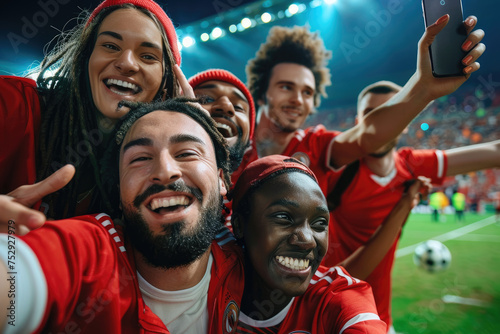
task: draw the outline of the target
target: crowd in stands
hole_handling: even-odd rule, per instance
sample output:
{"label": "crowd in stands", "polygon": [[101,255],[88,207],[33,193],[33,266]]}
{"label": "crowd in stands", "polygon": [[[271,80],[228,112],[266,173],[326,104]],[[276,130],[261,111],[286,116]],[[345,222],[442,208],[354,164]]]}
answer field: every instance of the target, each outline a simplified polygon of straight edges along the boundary
{"label": "crowd in stands", "polygon": [[[500,94],[495,86],[487,86],[485,82],[476,81],[468,85],[464,85],[461,90],[436,100],[425,109],[411,124],[399,140],[398,147],[409,146],[418,149],[427,149],[431,148],[448,149],[500,139]],[[467,195],[467,210],[481,212],[494,210],[496,199],[500,193],[500,169],[491,169],[449,178],[441,188],[450,199],[455,189]],[[309,118],[307,124],[323,124],[328,130],[339,130],[343,131],[350,128],[355,124],[356,106],[355,100],[352,105],[325,110],[321,110]]]}

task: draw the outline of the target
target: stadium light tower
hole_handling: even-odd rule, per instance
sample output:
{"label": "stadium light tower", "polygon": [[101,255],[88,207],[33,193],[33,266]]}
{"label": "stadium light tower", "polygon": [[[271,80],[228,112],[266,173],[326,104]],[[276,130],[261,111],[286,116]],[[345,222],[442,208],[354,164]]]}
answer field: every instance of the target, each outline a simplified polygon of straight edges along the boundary
{"label": "stadium light tower", "polygon": [[299,10],[299,6],[296,4],[291,4],[288,8],[289,13],[292,15],[293,15],[297,14]]}
{"label": "stadium light tower", "polygon": [[247,29],[251,27],[252,25],[252,23],[250,19],[248,18],[244,18],[241,20],[241,24],[245,30],[246,29]]}
{"label": "stadium light tower", "polygon": [[221,28],[219,27],[215,27],[212,31],[210,35],[211,38],[215,40],[216,39],[222,36],[223,34],[223,32]]}
{"label": "stadium light tower", "polygon": [[261,19],[263,23],[269,23],[272,19],[272,17],[270,13],[266,12],[261,15]]}
{"label": "stadium light tower", "polygon": [[187,37],[184,37],[182,41],[182,45],[187,48],[195,44],[195,40],[190,36],[185,36]]}

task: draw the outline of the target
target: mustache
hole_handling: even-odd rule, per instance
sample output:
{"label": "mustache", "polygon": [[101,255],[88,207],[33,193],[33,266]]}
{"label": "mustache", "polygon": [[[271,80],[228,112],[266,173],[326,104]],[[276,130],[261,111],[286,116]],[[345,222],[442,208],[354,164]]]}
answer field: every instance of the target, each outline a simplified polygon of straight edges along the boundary
{"label": "mustache", "polygon": [[200,189],[188,186],[181,180],[177,180],[170,184],[166,185],[158,184],[154,184],[150,186],[142,193],[135,197],[133,204],[137,209],[149,196],[168,190],[187,193],[192,195],[201,203],[203,199],[203,196]]}

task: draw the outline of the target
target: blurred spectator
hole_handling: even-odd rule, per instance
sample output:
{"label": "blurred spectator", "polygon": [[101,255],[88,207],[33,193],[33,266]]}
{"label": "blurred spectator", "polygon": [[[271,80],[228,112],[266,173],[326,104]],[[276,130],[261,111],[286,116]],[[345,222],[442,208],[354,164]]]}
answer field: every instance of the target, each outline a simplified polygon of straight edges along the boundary
{"label": "blurred spectator", "polygon": [[464,194],[460,192],[456,191],[455,191],[452,196],[451,198],[451,202],[454,209],[455,209],[455,213],[456,221],[461,222],[465,221],[464,220],[464,212],[466,204],[466,199]]}
{"label": "blurred spectator", "polygon": [[[475,82],[461,87],[460,91],[436,100],[409,125],[407,132],[403,133],[399,141],[398,147],[410,146],[416,149],[448,149],[500,139],[500,93],[491,88]],[[500,170],[486,170],[479,172],[471,173],[461,177],[450,178],[445,182],[445,186],[452,186],[465,195],[467,205],[475,212],[480,211],[479,204],[485,201],[489,203],[489,208],[496,208],[496,204],[489,194],[495,191],[500,185]],[[305,126],[323,124],[328,130],[346,130],[354,125],[355,107],[355,100],[353,105],[329,110],[322,110],[310,117]]]}

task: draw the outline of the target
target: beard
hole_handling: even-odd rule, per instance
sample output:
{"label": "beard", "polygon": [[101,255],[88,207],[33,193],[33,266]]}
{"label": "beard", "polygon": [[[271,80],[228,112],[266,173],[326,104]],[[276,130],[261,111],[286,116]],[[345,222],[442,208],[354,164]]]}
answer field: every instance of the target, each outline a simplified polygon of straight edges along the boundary
{"label": "beard", "polygon": [[[142,254],[147,263],[154,267],[165,269],[171,269],[186,266],[198,259],[207,251],[217,233],[222,226],[221,221],[222,209],[222,199],[215,191],[207,202],[206,206],[202,207],[197,224],[191,231],[187,231],[186,222],[182,221],[162,225],[163,234],[155,235],[139,211],[124,207],[123,213],[126,232],[134,248]],[[167,186],[159,185],[153,185],[135,199],[134,205],[137,209],[138,199],[168,189],[196,194],[199,201],[200,191],[187,186],[181,181],[177,181]]]}
{"label": "beard", "polygon": [[239,167],[244,156],[246,150],[250,143],[250,140],[243,144],[242,137],[242,132],[241,127],[238,127],[238,139],[235,145],[232,146],[228,148],[229,153],[230,165],[230,169],[231,173],[237,170]]}
{"label": "beard", "polygon": [[274,105],[270,103],[269,102],[268,111],[268,117],[277,129],[273,130],[279,132],[292,133],[299,129],[302,124],[300,125],[293,124],[293,123],[287,120],[282,120],[280,117],[280,112],[279,108]]}

